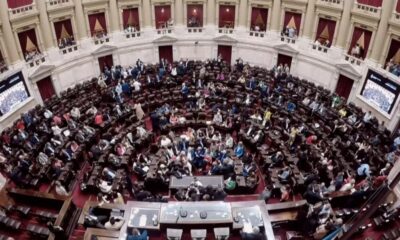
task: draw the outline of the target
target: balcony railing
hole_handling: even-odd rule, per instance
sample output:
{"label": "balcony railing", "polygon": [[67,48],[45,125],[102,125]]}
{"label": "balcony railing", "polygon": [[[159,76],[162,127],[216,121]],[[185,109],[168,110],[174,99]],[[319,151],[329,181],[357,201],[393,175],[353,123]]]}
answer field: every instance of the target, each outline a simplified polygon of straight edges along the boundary
{"label": "balcony railing", "polygon": [[369,5],[363,4],[356,2],[354,8],[355,6],[355,9],[364,13],[369,14],[373,13],[372,14],[380,16],[381,11],[381,7],[377,7]]}
{"label": "balcony railing", "polygon": [[325,46],[320,45],[313,43],[312,42],[311,47],[312,49],[316,51],[318,51],[324,53],[328,53],[329,48]]}
{"label": "balcony railing", "polygon": [[342,0],[320,0],[321,2],[329,4],[335,4],[340,5],[342,2]]}
{"label": "balcony railing", "polygon": [[62,8],[67,7],[73,7],[74,5],[73,0],[47,0],[47,9],[49,10],[53,10]]}
{"label": "balcony railing", "polygon": [[393,17],[392,17],[394,21],[400,21],[400,13],[396,12],[394,12],[393,15]]}
{"label": "balcony railing", "polygon": [[95,45],[99,45],[110,42],[110,37],[106,35],[102,35],[104,36],[94,36],[93,39]]}
{"label": "balcony railing", "polygon": [[167,34],[171,34],[173,31],[173,27],[171,26],[163,28],[161,28],[157,29],[157,34],[163,34],[161,35]]}
{"label": "balcony railing", "polygon": [[70,45],[72,46],[68,46],[61,48],[60,47],[60,52],[64,55],[78,50],[78,45]]}
{"label": "balcony railing", "polygon": [[363,63],[365,62],[362,59],[358,58],[355,57],[347,54],[345,54],[344,57],[345,61],[349,62],[351,64],[359,66]]}
{"label": "balcony railing", "polygon": [[137,38],[141,36],[142,34],[142,32],[138,31],[131,31],[133,32],[128,31],[124,31],[124,33],[123,33],[126,38],[128,39],[133,38]]}
{"label": "balcony railing", "polygon": [[266,32],[262,31],[249,31],[249,35],[253,37],[257,37],[264,38],[266,36]]}
{"label": "balcony railing", "polygon": [[296,37],[280,36],[281,41],[283,42],[292,43],[290,44],[295,44],[297,39]]}
{"label": "balcony railing", "polygon": [[32,3],[32,4],[24,6],[23,6],[16,8],[9,8],[9,12],[10,18],[11,20],[22,16],[26,16],[26,15],[38,13],[35,3]]}
{"label": "balcony railing", "polygon": [[218,31],[218,33],[223,34],[233,34],[234,32],[234,28],[219,28]]}
{"label": "balcony railing", "polygon": [[0,64],[0,74],[3,73],[8,70],[8,68],[7,64],[3,61],[1,61]]}
{"label": "balcony railing", "polygon": [[40,53],[36,53],[35,55],[31,56],[28,58],[26,60],[28,67],[34,67],[38,66],[46,61],[46,56],[44,54]]}
{"label": "balcony railing", "polygon": [[201,27],[187,27],[187,32],[190,33],[201,33],[205,30]]}

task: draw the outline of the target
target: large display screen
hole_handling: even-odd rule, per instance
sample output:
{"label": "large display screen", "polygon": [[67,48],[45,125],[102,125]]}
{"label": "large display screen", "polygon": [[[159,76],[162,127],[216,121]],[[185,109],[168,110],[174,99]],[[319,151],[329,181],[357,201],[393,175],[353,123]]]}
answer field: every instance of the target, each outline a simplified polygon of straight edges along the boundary
{"label": "large display screen", "polygon": [[400,86],[380,74],[373,71],[369,70],[362,90],[361,95],[371,104],[375,106],[385,112],[389,114],[391,113],[400,91]]}
{"label": "large display screen", "polygon": [[11,111],[22,102],[24,102],[30,96],[26,86],[22,72],[19,72],[7,78],[0,82],[0,116],[1,116]]}

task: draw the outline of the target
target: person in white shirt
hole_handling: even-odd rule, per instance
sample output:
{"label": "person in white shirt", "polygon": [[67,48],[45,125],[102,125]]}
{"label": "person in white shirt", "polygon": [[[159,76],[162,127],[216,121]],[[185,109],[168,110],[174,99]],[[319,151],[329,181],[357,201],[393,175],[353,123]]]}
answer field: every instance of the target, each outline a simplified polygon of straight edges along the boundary
{"label": "person in white shirt", "polygon": [[363,118],[363,121],[366,123],[370,122],[371,118],[372,120],[372,115],[371,111],[367,111],[369,112],[366,112]]}
{"label": "person in white shirt", "polygon": [[227,135],[226,133],[225,146],[228,148],[233,148],[234,144],[234,141],[231,135],[228,133]]}
{"label": "person in white shirt", "polygon": [[47,108],[44,112],[44,117],[47,119],[49,119],[53,117],[53,113],[49,110]]}
{"label": "person in white shirt", "polygon": [[80,109],[76,107],[73,107],[70,112],[71,116],[75,119],[79,119],[81,115],[80,114]]}
{"label": "person in white shirt", "polygon": [[122,217],[118,216],[114,217],[113,215],[109,220],[109,221],[105,223],[105,229],[112,230],[120,230],[124,223],[124,219]]}
{"label": "person in white shirt", "polygon": [[171,71],[171,75],[174,77],[178,76],[177,75],[177,68],[174,66]]}
{"label": "person in white shirt", "polygon": [[135,92],[139,92],[141,88],[141,83],[137,80],[135,80],[132,85],[134,89]]}
{"label": "person in white shirt", "polygon": [[213,122],[217,124],[222,124],[223,121],[221,113],[219,109],[218,110],[216,114],[215,114],[213,118]]}
{"label": "person in white shirt", "polygon": [[69,194],[65,188],[59,181],[56,181],[55,184],[56,184],[55,189],[56,194],[60,196],[69,196]]}
{"label": "person in white shirt", "polygon": [[317,46],[321,46],[321,43],[319,38],[313,43]]}
{"label": "person in white shirt", "polygon": [[168,137],[164,136],[162,136],[161,139],[160,145],[165,148],[171,145],[172,143],[172,142]]}
{"label": "person in white shirt", "polygon": [[98,185],[99,188],[101,192],[106,193],[110,193],[112,189],[112,185],[109,185],[107,182],[107,181],[101,179]]}
{"label": "person in white shirt", "polygon": [[62,129],[58,127],[58,126],[53,123],[52,122],[52,126],[51,128],[54,136],[58,136],[62,134]]}

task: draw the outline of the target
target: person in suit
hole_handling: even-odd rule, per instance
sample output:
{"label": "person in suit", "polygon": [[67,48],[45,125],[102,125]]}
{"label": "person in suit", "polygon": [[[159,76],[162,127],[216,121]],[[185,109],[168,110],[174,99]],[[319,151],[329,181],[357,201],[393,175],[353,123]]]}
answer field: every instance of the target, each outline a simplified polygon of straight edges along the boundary
{"label": "person in suit", "polygon": [[147,240],[148,236],[147,230],[144,230],[141,234],[140,232],[137,228],[133,228],[131,232],[127,234],[127,240]]}

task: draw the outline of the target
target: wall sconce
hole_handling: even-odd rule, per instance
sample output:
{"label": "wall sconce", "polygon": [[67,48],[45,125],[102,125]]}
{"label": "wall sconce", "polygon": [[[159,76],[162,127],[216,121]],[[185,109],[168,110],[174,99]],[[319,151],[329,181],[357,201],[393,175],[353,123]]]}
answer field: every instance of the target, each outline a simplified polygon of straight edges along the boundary
{"label": "wall sconce", "polygon": [[193,9],[193,13],[196,14],[197,14],[197,9],[195,9],[197,8]]}
{"label": "wall sconce", "polygon": [[164,8],[162,8],[161,11],[161,13],[164,13]]}
{"label": "wall sconce", "polygon": [[226,8],[226,12],[229,12],[231,10],[228,8]]}

